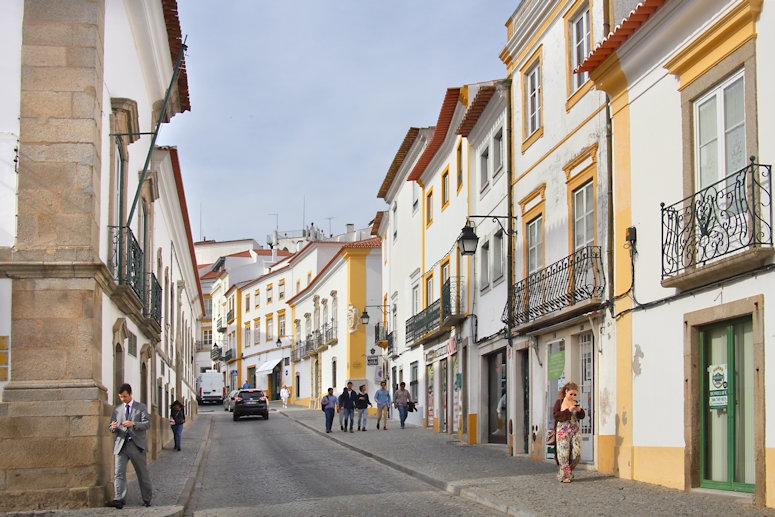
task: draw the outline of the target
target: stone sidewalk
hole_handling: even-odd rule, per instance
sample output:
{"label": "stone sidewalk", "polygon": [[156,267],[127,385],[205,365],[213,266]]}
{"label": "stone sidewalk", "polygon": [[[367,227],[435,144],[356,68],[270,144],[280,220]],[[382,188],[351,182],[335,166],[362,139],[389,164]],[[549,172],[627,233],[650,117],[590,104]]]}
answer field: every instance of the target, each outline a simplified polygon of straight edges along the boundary
{"label": "stone sidewalk", "polygon": [[[576,470],[576,481],[570,484],[558,483],[554,463],[509,456],[504,445],[467,445],[455,437],[410,425],[401,430],[396,421],[391,421],[386,431],[375,429],[375,419],[370,416],[368,432],[345,433],[338,429],[327,435],[324,429],[324,417],[320,411],[293,406],[283,410],[279,403],[272,403],[273,418],[284,417],[348,448],[442,490],[477,502],[493,509],[515,516],[547,516],[588,515],[611,516],[699,515],[708,516],[775,516],[775,509],[752,507],[750,494],[732,495],[716,491],[695,490],[689,493],[617,478],[588,470]],[[181,516],[192,493],[209,434],[213,413],[222,408],[201,408],[199,415],[185,426],[181,452],[173,451],[170,439],[158,459],[149,465],[154,485],[154,507],[142,508],[136,479],[129,480],[127,506],[118,514],[150,517]],[[66,511],[46,511],[6,513],[5,517],[49,516],[68,517],[116,516],[118,511],[110,507]]]}

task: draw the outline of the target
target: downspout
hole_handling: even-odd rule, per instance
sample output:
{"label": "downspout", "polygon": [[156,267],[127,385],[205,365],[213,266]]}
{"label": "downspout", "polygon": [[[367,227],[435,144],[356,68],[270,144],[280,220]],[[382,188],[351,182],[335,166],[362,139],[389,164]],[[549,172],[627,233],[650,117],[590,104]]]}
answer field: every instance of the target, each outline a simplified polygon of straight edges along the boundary
{"label": "downspout", "polygon": [[[514,283],[514,246],[513,195],[513,162],[512,121],[512,80],[508,79],[502,82],[508,89],[506,100],[507,104],[506,123],[506,139],[507,145],[506,168],[507,190],[507,276],[508,280],[507,287],[507,302],[508,312],[506,325],[507,347],[507,353],[511,354],[513,346],[512,336],[513,306],[511,293]],[[508,455],[513,457],[514,451],[513,420],[508,418]],[[516,372],[512,372],[516,381]]]}

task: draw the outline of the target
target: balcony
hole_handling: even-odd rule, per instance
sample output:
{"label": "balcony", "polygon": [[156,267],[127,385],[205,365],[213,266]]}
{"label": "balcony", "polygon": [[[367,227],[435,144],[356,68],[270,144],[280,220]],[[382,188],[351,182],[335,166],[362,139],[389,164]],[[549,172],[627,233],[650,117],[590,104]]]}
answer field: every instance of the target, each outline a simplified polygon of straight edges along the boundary
{"label": "balcony", "polygon": [[226,320],[229,324],[230,323],[233,321],[234,317],[234,311],[233,309],[229,309],[227,313],[227,317]]}
{"label": "balcony", "polygon": [[375,345],[384,348],[387,346],[388,336],[388,331],[387,327],[384,323],[378,322],[380,323],[375,324],[374,331],[374,340]]}
{"label": "balcony", "polygon": [[772,208],[771,189],[771,165],[755,164],[752,156],[750,164],[742,169],[678,202],[668,206],[662,205],[662,286],[686,289],[706,285],[715,281],[758,268],[770,260],[773,255]]}
{"label": "balcony", "polygon": [[450,277],[442,286],[442,296],[419,313],[408,319],[406,323],[406,345],[417,345],[434,338],[452,329],[464,317],[461,305],[460,286],[461,286],[460,277]]}
{"label": "balcony", "polygon": [[223,360],[224,362],[228,362],[234,359],[234,350],[232,349],[228,349],[223,356]]}
{"label": "balcony", "polygon": [[397,351],[395,345],[395,332],[390,332],[387,336],[387,351],[388,355],[392,358],[397,356]]}
{"label": "balcony", "polygon": [[329,345],[334,344],[337,338],[336,333],[337,329],[336,322],[333,318],[329,323],[324,324],[321,330],[323,337],[323,345]]}
{"label": "balcony", "polygon": [[509,299],[501,320],[522,332],[562,321],[592,309],[602,304],[605,290],[605,281],[601,251],[597,245],[583,248],[543,269],[531,274],[526,278],[512,286],[509,295]]}
{"label": "balcony", "polygon": [[205,341],[197,341],[196,340],[195,345],[196,352],[211,352],[212,348],[212,344]]}
{"label": "balcony", "polygon": [[112,244],[112,255],[109,266],[117,284],[130,287],[140,300],[143,300],[143,252],[129,227],[110,227]]}
{"label": "balcony", "polygon": [[221,348],[216,345],[217,346],[213,346],[210,352],[210,357],[212,361],[217,361],[221,359]]}
{"label": "balcony", "polygon": [[225,325],[223,324],[223,320],[220,316],[216,321],[216,328],[217,332],[221,333],[225,333],[227,329]]}
{"label": "balcony", "polygon": [[152,318],[157,324],[161,325],[161,315],[162,289],[157,279],[153,273],[147,273],[148,280],[147,283],[144,316]]}

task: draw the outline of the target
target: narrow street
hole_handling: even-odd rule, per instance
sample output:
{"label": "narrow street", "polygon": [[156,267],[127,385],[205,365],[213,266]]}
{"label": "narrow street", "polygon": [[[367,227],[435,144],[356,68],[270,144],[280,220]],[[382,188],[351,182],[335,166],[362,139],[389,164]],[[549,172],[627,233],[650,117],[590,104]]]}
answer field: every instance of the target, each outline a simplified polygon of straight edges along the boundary
{"label": "narrow street", "polygon": [[[232,421],[233,414],[214,408],[209,440],[187,515],[206,516],[225,515],[313,515],[452,515],[483,516],[502,515],[492,509],[442,491],[363,455],[306,428],[275,412],[271,412],[269,420],[253,417]],[[378,431],[372,427],[369,431],[374,437],[361,432],[351,434],[354,443],[376,438]],[[400,441],[402,436],[397,428],[379,435],[379,439]]]}

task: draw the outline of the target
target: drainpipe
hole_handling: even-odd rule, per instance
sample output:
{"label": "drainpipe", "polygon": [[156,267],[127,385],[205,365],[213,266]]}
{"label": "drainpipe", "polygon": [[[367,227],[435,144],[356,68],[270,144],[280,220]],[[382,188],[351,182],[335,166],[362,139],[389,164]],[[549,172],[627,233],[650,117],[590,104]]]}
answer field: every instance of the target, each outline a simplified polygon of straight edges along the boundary
{"label": "drainpipe", "polygon": [[[514,284],[514,239],[513,202],[513,161],[512,120],[512,80],[508,78],[500,83],[508,88],[506,99],[507,103],[506,124],[506,139],[507,145],[506,168],[507,190],[507,239],[507,306],[508,310],[506,326],[507,348],[507,356],[512,354],[513,349],[512,334],[513,308],[511,292]],[[508,448],[508,453],[511,457],[514,453],[513,418],[508,418],[507,436]],[[514,389],[510,390],[507,384],[507,392],[515,393]],[[512,377],[516,380],[516,372],[512,371]],[[515,400],[514,396],[506,397]],[[508,362],[513,363],[513,359]]]}

